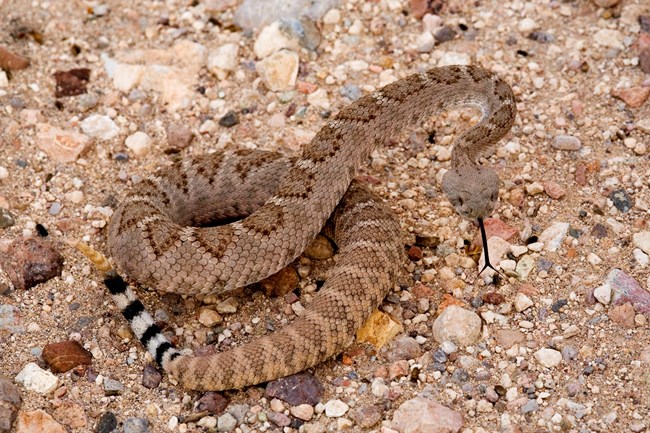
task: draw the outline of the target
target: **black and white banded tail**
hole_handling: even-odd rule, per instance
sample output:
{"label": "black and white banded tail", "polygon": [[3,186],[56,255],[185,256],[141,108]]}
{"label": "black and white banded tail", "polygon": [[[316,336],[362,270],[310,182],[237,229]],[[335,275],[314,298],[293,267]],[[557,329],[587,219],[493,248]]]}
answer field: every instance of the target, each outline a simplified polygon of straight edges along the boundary
{"label": "black and white banded tail", "polygon": [[113,298],[114,301],[122,313],[124,317],[129,323],[133,332],[155,360],[157,364],[165,370],[168,363],[181,354],[164,335],[159,327],[131,289],[122,278],[115,270],[111,270],[105,274],[104,282]]}

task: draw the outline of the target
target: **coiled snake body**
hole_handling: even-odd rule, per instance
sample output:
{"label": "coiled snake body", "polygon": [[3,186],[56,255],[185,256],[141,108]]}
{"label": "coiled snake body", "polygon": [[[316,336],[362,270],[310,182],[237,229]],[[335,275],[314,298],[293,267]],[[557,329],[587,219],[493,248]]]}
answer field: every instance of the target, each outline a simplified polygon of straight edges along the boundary
{"label": "coiled snake body", "polygon": [[[302,371],[342,351],[353,340],[355,333],[393,286],[402,256],[399,222],[378,197],[353,179],[358,167],[365,162],[373,150],[399,131],[451,106],[476,105],[484,113],[481,121],[463,133],[453,145],[451,168],[443,178],[443,191],[460,214],[475,221],[490,215],[497,199],[499,177],[491,167],[478,164],[478,158],[497,143],[509,130],[517,112],[511,88],[496,75],[476,66],[451,66],[438,68],[404,78],[354,102],[325,124],[295,161],[271,152],[240,151],[209,155],[175,164],[142,181],[117,209],[108,227],[108,247],[119,269],[139,283],[163,291],[184,294],[218,293],[250,284],[274,274],[295,259],[325,226],[340,250],[336,265],[304,314],[283,329],[223,353],[199,357],[183,355],[169,344],[132,292],[113,271],[105,280],[114,298],[140,340],[165,370],[178,378],[187,388],[209,390],[239,388]],[[205,227],[216,220],[244,218],[228,225]]]}

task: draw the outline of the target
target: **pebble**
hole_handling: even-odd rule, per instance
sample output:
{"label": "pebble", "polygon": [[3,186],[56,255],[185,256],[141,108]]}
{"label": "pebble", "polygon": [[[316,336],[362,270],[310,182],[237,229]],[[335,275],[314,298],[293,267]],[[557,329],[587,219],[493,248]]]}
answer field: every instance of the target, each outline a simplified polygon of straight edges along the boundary
{"label": "pebble", "polygon": [[279,427],[285,427],[290,425],[291,424],[291,420],[288,416],[283,413],[272,412],[267,414],[267,416],[268,420],[272,422],[274,424]]}
{"label": "pebble", "polygon": [[533,19],[529,18],[524,18],[519,22],[518,26],[518,30],[523,33],[529,33],[534,30],[538,29],[538,24]]}
{"label": "pebble", "polygon": [[525,337],[523,333],[518,330],[513,330],[504,329],[496,331],[496,340],[498,345],[506,349],[510,348],[516,344],[520,344],[525,341]]}
{"label": "pebble", "polygon": [[9,173],[6,167],[2,166],[0,166],[0,180],[5,180],[9,178]]}
{"label": "pebble", "polygon": [[330,109],[331,105],[329,100],[327,90],[320,88],[315,91],[311,93],[307,96],[307,101],[311,106],[325,110]]}
{"label": "pebble", "polygon": [[257,71],[260,76],[269,90],[274,91],[280,91],[289,90],[295,86],[298,71],[299,61],[298,53],[284,49],[274,53],[257,63]]}
{"label": "pebble", "polygon": [[220,80],[225,80],[230,72],[234,71],[238,65],[239,53],[239,45],[234,43],[226,43],[209,52],[207,60],[207,70],[214,75]]}
{"label": "pebble", "polygon": [[208,327],[212,327],[222,322],[223,322],[223,318],[218,312],[213,309],[209,307],[202,307],[199,311],[198,320],[202,325]]}
{"label": "pebble", "polygon": [[527,414],[532,412],[536,412],[539,408],[539,405],[536,400],[530,399],[526,401],[526,402],[521,408],[521,413],[523,414]]}
{"label": "pebble", "polygon": [[110,433],[114,431],[117,427],[118,422],[116,416],[111,412],[109,411],[102,414],[100,418],[95,427],[95,433]]}
{"label": "pebble", "polygon": [[561,363],[562,359],[562,354],[556,350],[552,349],[544,348],[535,352],[534,356],[537,361],[543,366],[549,368],[555,367]]}
{"label": "pebble", "polygon": [[625,48],[623,44],[623,36],[620,31],[612,29],[600,29],[594,34],[593,39],[597,45],[609,48],[613,48],[618,50],[622,50]]}
{"label": "pebble", "polygon": [[338,399],[332,399],[325,403],[325,415],[328,417],[340,417],[344,415],[349,409],[349,405],[342,401]]}
{"label": "pebble", "polygon": [[125,146],[130,150],[137,156],[143,156],[149,153],[151,149],[151,138],[145,132],[138,131],[133,134],[128,136],[125,140]]}
{"label": "pebble", "polygon": [[237,426],[237,420],[234,416],[229,413],[225,413],[218,417],[217,424],[217,432],[229,432],[234,430]]}
{"label": "pebble", "polygon": [[232,110],[229,110],[226,114],[219,119],[219,125],[225,127],[231,127],[237,125],[239,122],[239,118],[236,112]]}
{"label": "pebble", "polygon": [[368,429],[374,426],[380,422],[383,414],[382,410],[379,406],[375,405],[364,405],[357,408],[352,409],[349,413],[349,417],[361,428]]}
{"label": "pebble", "polygon": [[12,424],[15,420],[22,403],[22,398],[19,390],[7,377],[0,375],[0,433],[7,433],[11,431]]}
{"label": "pebble", "polygon": [[618,89],[613,89],[611,93],[613,97],[615,97],[621,100],[628,106],[631,108],[638,108],[642,106],[646,101],[650,95],[650,87],[642,87],[637,86],[633,87]]}
{"label": "pebble", "polygon": [[239,6],[235,12],[234,21],[236,25],[248,30],[260,29],[269,24],[279,19],[299,18],[302,16],[307,16],[316,21],[325,14],[325,13],[339,4],[339,0],[323,0],[316,2],[309,0],[244,0]]}
{"label": "pebble", "polygon": [[88,136],[102,140],[109,140],[115,137],[120,133],[120,129],[114,121],[109,116],[94,114],[84,119],[80,124],[82,131]]}
{"label": "pebble", "polygon": [[546,251],[554,252],[558,250],[562,244],[565,237],[568,232],[570,225],[569,223],[556,221],[558,222],[555,222],[541,233],[538,239],[540,242],[544,243],[544,247]]}
{"label": "pebble", "polygon": [[56,83],[55,92],[55,97],[58,98],[70,96],[74,96],[84,94],[87,92],[87,85],[90,79],[91,70],[87,68],[76,68],[66,71],[57,71],[53,74]]}
{"label": "pebble", "polygon": [[79,365],[90,365],[92,362],[92,354],[84,348],[79,342],[70,340],[60,342],[47,344],[43,348],[41,356],[51,370],[55,373],[64,373],[74,368]]}
{"label": "pebble", "polygon": [[9,211],[8,209],[0,208],[0,229],[5,229],[14,226],[16,222],[14,214]]}
{"label": "pebble", "polygon": [[195,136],[193,132],[188,128],[181,123],[173,123],[168,126],[166,132],[168,145],[172,148],[176,148],[183,149],[189,146],[192,142]]}
{"label": "pebble", "polygon": [[604,305],[608,305],[611,301],[612,294],[612,290],[611,285],[606,284],[598,287],[594,289],[593,294],[597,301]]}
{"label": "pebble", "polygon": [[40,237],[20,237],[13,240],[7,250],[7,254],[0,255],[0,265],[6,273],[15,288],[21,290],[28,289],[57,276],[61,275],[63,267],[64,261],[63,257],[54,243]]}
{"label": "pebble", "polygon": [[415,433],[422,432],[440,432],[457,433],[463,427],[463,418],[461,414],[450,409],[434,401],[418,396],[401,404],[395,412],[390,426],[400,432],[411,432]]}
{"label": "pebble", "polygon": [[71,429],[86,429],[88,422],[84,409],[82,405],[71,400],[66,400],[60,401],[60,405],[54,410],[53,415],[55,419]]}
{"label": "pebble", "polygon": [[213,415],[218,415],[224,412],[228,405],[229,401],[224,395],[218,392],[210,391],[204,393],[195,405],[195,410],[198,412],[202,412],[206,411]]}
{"label": "pebble", "polygon": [[424,31],[417,37],[415,42],[416,46],[416,50],[421,53],[427,53],[433,50],[435,43],[435,39],[432,33],[427,31]]}
{"label": "pebble", "polygon": [[71,131],[64,130],[45,123],[38,123],[36,127],[36,143],[39,149],[43,150],[53,161],[62,163],[75,161],[83,152],[90,143],[90,138],[86,135]]}
{"label": "pebble", "polygon": [[334,254],[334,248],[331,242],[324,236],[319,235],[308,245],[303,254],[307,257],[311,259],[320,260],[325,260],[331,258]]}
{"label": "pebble", "polygon": [[610,198],[617,209],[622,212],[626,213],[632,208],[633,204],[630,197],[626,191],[622,189],[613,191],[610,195]]}
{"label": "pebble", "polygon": [[287,49],[293,51],[298,51],[300,47],[298,39],[289,34],[283,29],[282,22],[278,20],[263,28],[259,34],[254,44],[253,49],[256,56],[260,59],[266,58],[267,57],[281,49]]}
{"label": "pebble", "polygon": [[641,249],[645,254],[650,254],[650,232],[639,232],[632,235],[632,241],[636,247]]}
{"label": "pebble", "polygon": [[47,394],[55,390],[58,385],[58,378],[51,373],[39,367],[36,363],[30,362],[21,370],[15,378],[15,382],[22,384],[27,389],[42,394]]}
{"label": "pebble", "polygon": [[234,297],[230,297],[216,305],[216,309],[219,314],[233,314],[237,312],[239,305],[238,300]]}
{"label": "pebble", "polygon": [[18,415],[15,427],[15,433],[34,433],[38,432],[49,433],[67,433],[67,430],[50,415],[46,412],[40,409],[30,411],[22,411],[18,413]]}
{"label": "pebble", "polygon": [[553,199],[557,200],[561,198],[566,195],[566,189],[556,182],[552,181],[548,181],[543,183],[544,189],[547,195]]}
{"label": "pebble", "polygon": [[581,149],[582,145],[580,139],[574,136],[568,135],[556,135],[554,139],[551,144],[553,148],[560,150],[571,151],[577,151]]}
{"label": "pebble", "polygon": [[387,359],[389,362],[393,362],[401,360],[417,359],[421,354],[421,350],[420,346],[414,338],[407,336],[402,336],[393,342],[387,354]]}
{"label": "pebble", "polygon": [[534,303],[529,297],[522,293],[518,293],[515,298],[514,304],[516,311],[521,312],[522,312],[530,307],[534,305]]}
{"label": "pebble", "polygon": [[293,406],[304,404],[315,405],[321,400],[323,392],[323,387],[316,377],[309,373],[300,373],[295,375],[290,376],[269,382],[265,391],[266,396],[272,398],[277,398]]}
{"label": "pebble", "polygon": [[539,194],[543,192],[544,191],[544,187],[541,183],[537,182],[534,182],[527,185],[526,186],[526,193],[531,196]]}
{"label": "pebble", "polygon": [[290,411],[291,415],[295,417],[304,421],[310,421],[314,414],[314,409],[312,405],[308,404],[299,404],[301,405],[291,406]]}
{"label": "pebble", "polygon": [[612,293],[611,298],[611,303],[615,305],[621,305],[629,302],[633,305],[636,311],[646,315],[650,315],[650,292],[642,288],[634,278],[628,275],[620,269],[615,268],[610,271],[605,279],[603,286],[609,287]]}
{"label": "pebble", "polygon": [[375,397],[382,398],[387,395],[390,389],[385,383],[384,379],[380,377],[377,377],[372,380],[371,385],[371,392]]}
{"label": "pebble", "polygon": [[454,29],[448,26],[444,26],[435,31],[434,37],[437,43],[441,44],[452,40],[456,37],[457,33]]}
{"label": "pebble", "polygon": [[635,327],[635,312],[634,308],[631,303],[627,302],[627,303],[613,307],[608,313],[609,318],[615,323],[626,328],[631,329]]}
{"label": "pebble", "polygon": [[124,420],[123,425],[123,433],[146,433],[150,432],[148,420],[143,418],[132,417]]}
{"label": "pebble", "polygon": [[475,313],[467,310],[455,305],[451,305],[444,310],[435,320],[432,327],[433,335],[434,339],[438,342],[451,341],[456,344],[463,346],[468,346],[473,344],[479,339],[481,332],[481,318]]}
{"label": "pebble", "polygon": [[162,374],[155,366],[151,364],[147,364],[144,368],[143,372],[142,381],[142,385],[146,388],[150,389],[154,389],[158,387],[162,380]]}
{"label": "pebble", "polygon": [[17,54],[3,46],[0,46],[0,70],[14,71],[24,69],[28,67],[30,63],[28,59]]}
{"label": "pebble", "polygon": [[108,378],[103,379],[104,393],[107,396],[111,396],[118,395],[122,394],[124,390],[124,385],[120,382],[116,380]]}

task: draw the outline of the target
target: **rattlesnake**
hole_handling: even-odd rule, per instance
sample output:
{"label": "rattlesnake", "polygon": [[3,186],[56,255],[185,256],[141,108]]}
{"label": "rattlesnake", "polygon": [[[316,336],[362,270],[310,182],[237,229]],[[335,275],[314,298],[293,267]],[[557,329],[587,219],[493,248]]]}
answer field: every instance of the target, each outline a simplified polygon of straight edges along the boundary
{"label": "rattlesnake", "polygon": [[[459,136],[452,151],[451,169],[443,176],[443,191],[462,217],[480,221],[492,212],[497,199],[499,177],[491,167],[480,164],[478,159],[509,131],[517,112],[512,89],[496,75],[476,66],[447,66],[408,76],[357,100],[325,124],[297,159],[291,160],[271,152],[245,150],[210,155],[179,162],[140,182],[114,213],[108,228],[108,248],[119,269],[137,282],[163,291],[189,295],[220,293],[258,281],[279,271],[301,254],[323,227],[339,248],[338,259],[328,279],[303,314],[281,330],[220,354],[194,357],[182,354],[170,344],[116,271],[108,271],[105,282],[136,335],[164,370],[177,377],[186,388],[208,390],[239,388],[302,371],[342,351],[353,339],[356,331],[379,304],[395,282],[403,253],[399,223],[386,204],[353,178],[358,167],[368,159],[372,151],[408,125],[414,125],[438,111],[457,105],[472,105],[482,110],[482,120]],[[219,221],[241,219],[227,225],[203,227]]]}

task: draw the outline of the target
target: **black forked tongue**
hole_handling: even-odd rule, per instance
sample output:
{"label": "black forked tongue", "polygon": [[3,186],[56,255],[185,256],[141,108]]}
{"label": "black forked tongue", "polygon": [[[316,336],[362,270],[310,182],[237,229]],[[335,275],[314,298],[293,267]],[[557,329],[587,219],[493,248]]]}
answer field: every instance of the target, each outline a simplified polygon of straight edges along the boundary
{"label": "black forked tongue", "polygon": [[478,222],[481,234],[484,252],[485,264],[479,273],[479,275],[488,268],[493,270],[498,273],[500,272],[494,268],[491,264],[489,260],[488,246],[487,237],[484,225],[483,219],[479,217]]}

